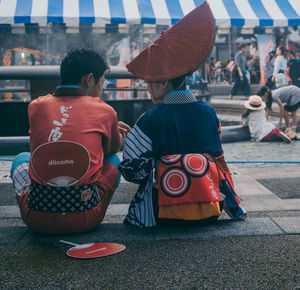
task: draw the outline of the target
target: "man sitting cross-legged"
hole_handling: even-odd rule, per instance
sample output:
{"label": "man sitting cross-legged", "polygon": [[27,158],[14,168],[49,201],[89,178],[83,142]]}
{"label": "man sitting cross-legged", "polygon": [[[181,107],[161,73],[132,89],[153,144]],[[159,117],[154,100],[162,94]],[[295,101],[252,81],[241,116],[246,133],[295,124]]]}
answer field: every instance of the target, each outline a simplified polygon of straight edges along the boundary
{"label": "man sitting cross-legged", "polygon": [[66,56],[60,65],[61,81],[61,86],[57,87],[54,93],[40,97],[30,103],[28,109],[30,128],[30,153],[20,153],[13,162],[11,170],[11,175],[22,217],[25,223],[38,232],[54,234],[63,233],[74,233],[86,231],[96,226],[103,220],[105,213],[120,179],[120,174],[118,170],[119,159],[115,153],[119,151],[121,142],[121,135],[125,136],[131,128],[123,122],[118,122],[117,115],[114,109],[98,98],[101,94],[104,80],[104,73],[108,68],[101,56],[97,52],[87,49],[75,49]]}

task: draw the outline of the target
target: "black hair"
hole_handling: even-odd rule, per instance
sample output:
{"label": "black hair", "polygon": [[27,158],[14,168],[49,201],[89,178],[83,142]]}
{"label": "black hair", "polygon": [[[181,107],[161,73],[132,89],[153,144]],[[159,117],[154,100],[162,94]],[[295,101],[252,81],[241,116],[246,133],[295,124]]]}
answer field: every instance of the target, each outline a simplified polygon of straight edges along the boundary
{"label": "black hair", "polygon": [[251,111],[250,109],[245,109],[242,115],[242,119],[244,119],[248,117]]}
{"label": "black hair", "polygon": [[186,75],[181,75],[183,76],[180,76],[176,78],[170,79],[169,82],[171,83],[172,87],[175,91],[178,90],[186,90]]}
{"label": "black hair", "polygon": [[186,90],[186,77],[193,75],[196,71],[197,70],[192,70],[187,73],[178,77],[169,80],[170,84],[171,82],[172,87],[175,91],[178,90]]}
{"label": "black hair", "polygon": [[257,93],[257,95],[261,97],[265,95],[266,92],[268,92],[268,96],[266,104],[266,108],[268,108],[271,112],[272,108],[272,101],[273,103],[272,93],[270,89],[266,86],[263,86]]}
{"label": "black hair", "polygon": [[246,47],[246,44],[245,43],[241,43],[239,46],[239,50],[241,50],[241,49]]}
{"label": "black hair", "polygon": [[97,52],[87,48],[75,48],[69,52],[63,60],[60,66],[60,70],[61,84],[64,85],[78,85],[80,82],[82,77],[92,72],[96,82],[103,76],[108,67],[103,58]]}
{"label": "black hair", "polygon": [[280,52],[283,56],[286,52],[286,51],[285,47],[281,46],[279,49]]}

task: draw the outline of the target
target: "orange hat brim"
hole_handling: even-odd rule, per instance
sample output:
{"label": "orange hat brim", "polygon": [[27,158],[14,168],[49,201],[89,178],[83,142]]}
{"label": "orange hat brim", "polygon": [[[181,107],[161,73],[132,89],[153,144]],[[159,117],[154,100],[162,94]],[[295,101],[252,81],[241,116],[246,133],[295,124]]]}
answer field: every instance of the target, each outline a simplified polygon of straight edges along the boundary
{"label": "orange hat brim", "polygon": [[214,18],[208,4],[206,2],[193,10],[168,30],[162,33],[159,38],[145,49],[126,66],[129,72],[133,73],[137,78],[149,81],[157,81],[173,79],[197,69],[210,55],[214,46],[215,38],[215,25]]}

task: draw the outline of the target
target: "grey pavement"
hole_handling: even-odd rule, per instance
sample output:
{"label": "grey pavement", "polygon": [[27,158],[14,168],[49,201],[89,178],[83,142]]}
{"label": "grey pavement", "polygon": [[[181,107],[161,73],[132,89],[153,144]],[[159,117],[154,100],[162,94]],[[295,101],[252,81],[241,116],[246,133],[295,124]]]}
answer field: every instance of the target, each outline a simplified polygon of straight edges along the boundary
{"label": "grey pavement", "polygon": [[[244,208],[248,211],[248,221],[242,222],[229,220],[225,213],[215,225],[204,229],[200,228],[192,228],[187,232],[185,228],[173,228],[165,230],[156,229],[151,232],[150,239],[157,240],[163,239],[202,238],[244,236],[300,234],[300,191],[298,186],[300,178],[300,141],[295,141],[292,145],[281,142],[259,143],[247,141],[247,142],[228,143],[223,145],[225,156],[233,177],[236,191]],[[149,239],[149,235],[139,234],[140,230],[134,231],[133,235],[122,222],[127,212],[128,206],[138,186],[122,180],[120,187],[116,192],[108,209],[104,222],[104,226],[100,226],[92,233],[96,237],[100,236],[108,240],[132,240]],[[21,221],[18,207],[15,199],[11,182],[7,177],[11,162],[1,160],[0,165],[0,235],[9,237],[6,230],[21,228],[25,233],[20,240],[14,239],[13,230],[10,243],[20,243],[31,240],[31,232]],[[267,163],[270,161],[286,162],[299,161],[299,163]],[[265,162],[263,163],[246,163],[249,161]],[[285,193],[283,198],[279,196],[281,192]],[[0,244],[5,242],[0,238]],[[245,162],[243,163],[230,163],[232,162]]]}
{"label": "grey pavement", "polygon": [[[300,289],[300,141],[289,144],[282,142],[259,143],[247,141],[223,144],[226,159],[234,180],[235,188],[243,206],[248,212],[248,219],[244,221],[230,220],[224,213],[217,222],[210,226],[172,227],[160,227],[153,229],[138,229],[122,223],[127,211],[129,203],[137,187],[123,180],[113,199],[103,223],[93,230],[84,234],[56,236],[47,236],[34,233],[22,222],[15,199],[11,182],[8,176],[11,162],[0,160],[0,288],[59,289],[206,289]],[[120,254],[100,259],[80,261],[68,258],[65,253],[69,247],[58,242],[61,238],[78,244],[90,242],[116,242],[126,244],[126,250]],[[247,163],[255,160],[258,163]]]}
{"label": "grey pavement", "polygon": [[65,253],[69,246],[57,243],[51,245],[39,244],[21,245],[17,247],[10,245],[0,246],[0,289],[7,289],[273,289],[299,289],[300,285],[299,261],[300,243],[299,236],[290,236],[235,237],[223,239],[217,238],[202,240],[163,240],[150,242],[146,241],[125,241],[126,249],[121,253],[103,258],[84,260],[77,260],[67,257]]}

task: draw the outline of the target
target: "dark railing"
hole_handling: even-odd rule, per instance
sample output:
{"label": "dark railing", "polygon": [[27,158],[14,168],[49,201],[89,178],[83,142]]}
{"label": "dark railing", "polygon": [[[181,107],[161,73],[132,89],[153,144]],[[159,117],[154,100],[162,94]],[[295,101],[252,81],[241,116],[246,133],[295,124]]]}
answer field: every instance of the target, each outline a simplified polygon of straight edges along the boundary
{"label": "dark railing", "polygon": [[[2,66],[0,69],[0,80],[30,80],[30,88],[31,98],[34,99],[39,96],[47,94],[50,92],[54,91],[55,87],[59,85],[60,71],[59,66]],[[114,67],[110,67],[109,71],[104,75],[108,79],[135,79],[134,75],[130,73],[124,68]]]}
{"label": "dark railing", "polygon": [[[59,85],[59,79],[60,75],[59,66],[13,66],[9,67],[0,67],[0,80],[30,80],[30,89],[31,99],[53,92],[56,86]],[[0,136],[27,136],[29,127],[28,122],[27,108],[30,101],[9,101],[0,103]],[[104,90],[104,92],[113,91],[133,91],[133,99],[125,100],[104,100],[114,108],[118,115],[119,120],[121,120],[132,126],[141,114],[153,107],[151,99],[138,99],[137,96],[139,91],[147,91],[143,88],[128,88],[118,89],[108,88]],[[134,75],[130,73],[124,68],[114,67],[110,67],[109,71],[104,75],[108,79],[135,79]],[[203,97],[208,98],[208,94],[197,97],[201,98]],[[29,91],[24,89],[24,91]]]}
{"label": "dark railing", "polygon": [[[29,151],[29,143],[28,130],[29,128],[27,110],[29,101],[8,101],[6,102],[0,102],[0,155],[14,155],[24,151]],[[10,89],[6,88],[0,89],[0,93],[5,93],[9,92],[13,93],[26,92],[30,92],[32,100],[37,97],[54,91],[55,87],[59,84],[59,66],[24,66],[18,67],[15,66],[11,67],[0,67],[0,80],[30,80],[30,90],[17,87]],[[103,91],[133,91],[133,99],[127,100],[106,100],[106,102],[112,106],[118,114],[118,118],[132,126],[143,112],[153,107],[151,99],[137,99],[138,91],[146,91],[142,88],[128,88],[126,89],[107,89]],[[222,128],[222,143],[250,140],[249,128],[241,126],[230,126]],[[111,67],[109,72],[105,75],[107,79],[134,79],[135,77],[122,68]],[[211,94],[199,94],[197,98],[209,101]],[[224,103],[222,107],[224,110]],[[231,105],[230,109],[233,109]]]}
{"label": "dark railing", "polygon": [[15,93],[26,92],[30,92],[30,89],[26,89],[25,87],[7,87],[3,88],[0,88],[0,94],[3,93]]}
{"label": "dark railing", "polygon": [[[0,66],[0,79],[5,80],[59,80],[60,74],[59,66]],[[105,75],[106,79],[135,79],[134,75],[128,72],[125,68],[115,67],[111,67]]]}
{"label": "dark railing", "polygon": [[[30,89],[12,88],[11,89],[5,88],[1,89],[0,93],[5,93],[9,92],[13,93],[22,92],[30,92],[31,96],[31,99],[53,92],[56,86],[59,85],[59,77],[60,75],[59,66],[13,66],[9,67],[0,67],[0,80],[30,80]],[[0,102],[0,136],[28,136],[29,125],[27,111],[29,101],[11,101]],[[142,100],[126,100],[126,103],[122,100],[109,100],[107,101],[117,112],[119,119],[124,121],[132,126],[138,117],[142,113],[152,106],[151,99],[144,99]],[[127,72],[125,68],[121,68],[111,67],[109,71],[105,74],[107,79],[132,79],[135,77],[132,74]],[[137,89],[117,89],[120,91],[133,91],[133,96],[137,97]],[[106,89],[110,91],[115,89]]]}

